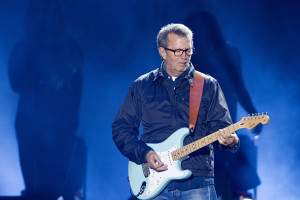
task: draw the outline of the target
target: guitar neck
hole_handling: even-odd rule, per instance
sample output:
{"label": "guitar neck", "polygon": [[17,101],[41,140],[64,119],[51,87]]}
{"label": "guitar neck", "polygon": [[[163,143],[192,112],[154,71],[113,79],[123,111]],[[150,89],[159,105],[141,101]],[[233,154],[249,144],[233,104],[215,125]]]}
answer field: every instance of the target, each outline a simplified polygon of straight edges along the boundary
{"label": "guitar neck", "polygon": [[[183,158],[191,153],[196,151],[201,148],[216,141],[217,139],[217,135],[220,133],[217,131],[196,141],[182,147],[172,152],[172,157],[174,161]],[[225,128],[226,129],[231,133],[232,133],[240,129],[241,128],[239,124],[239,122],[236,123],[231,125]]]}

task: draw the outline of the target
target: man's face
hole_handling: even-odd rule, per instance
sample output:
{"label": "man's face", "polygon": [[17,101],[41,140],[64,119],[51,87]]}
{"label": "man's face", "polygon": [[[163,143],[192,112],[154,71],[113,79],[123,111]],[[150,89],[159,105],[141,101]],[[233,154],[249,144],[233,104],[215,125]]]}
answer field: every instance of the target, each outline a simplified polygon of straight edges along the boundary
{"label": "man's face", "polygon": [[[191,57],[191,56],[186,55],[185,51],[181,56],[175,56],[173,52],[166,49],[160,46],[159,50],[161,57],[164,59],[166,71],[169,75],[176,77],[177,77],[183,73],[188,67]],[[184,50],[193,48],[192,47],[192,45],[191,40],[186,37],[180,36],[173,33],[169,33],[171,34],[168,34],[168,38],[169,44],[167,48],[170,49],[175,50],[180,49]]]}

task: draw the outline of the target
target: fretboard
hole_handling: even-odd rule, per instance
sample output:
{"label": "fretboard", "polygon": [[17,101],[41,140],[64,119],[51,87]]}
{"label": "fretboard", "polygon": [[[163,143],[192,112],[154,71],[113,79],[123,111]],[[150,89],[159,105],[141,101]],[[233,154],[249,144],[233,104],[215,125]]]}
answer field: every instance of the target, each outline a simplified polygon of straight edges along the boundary
{"label": "fretboard", "polygon": [[[183,158],[191,153],[196,151],[201,148],[216,141],[217,139],[217,135],[220,133],[217,131],[196,141],[182,147],[172,152],[172,157],[174,161]],[[240,129],[240,127],[239,122],[236,123],[231,125],[225,128],[226,129],[231,133],[232,133]]]}

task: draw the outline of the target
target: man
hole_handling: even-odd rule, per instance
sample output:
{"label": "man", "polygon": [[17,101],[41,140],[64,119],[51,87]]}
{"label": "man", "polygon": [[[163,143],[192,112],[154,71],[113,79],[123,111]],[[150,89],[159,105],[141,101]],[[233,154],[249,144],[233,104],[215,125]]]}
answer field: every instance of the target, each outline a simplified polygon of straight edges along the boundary
{"label": "man", "polygon": [[[113,138],[119,150],[130,160],[138,164],[147,163],[149,167],[157,171],[161,171],[168,170],[168,166],[163,163],[155,151],[145,143],[159,143],[165,140],[173,133],[180,128],[189,126],[189,102],[190,86],[193,86],[195,73],[195,69],[190,61],[193,53],[193,35],[190,29],[181,24],[169,24],[161,29],[157,37],[157,43],[160,55],[163,60],[161,67],[140,77],[132,84],[125,100],[112,125],[113,134]],[[219,130],[218,140],[214,145],[226,151],[236,151],[239,146],[239,139],[235,133],[230,133],[225,130],[220,130],[230,125],[231,120],[224,96],[218,83],[215,79],[205,74],[203,93],[197,121],[194,132],[185,138],[184,145],[185,145],[204,137]],[[186,180],[171,181],[166,187],[154,200],[169,199],[216,199],[213,177],[213,145],[210,144],[191,154],[190,157],[182,162],[182,169],[188,169],[192,171],[192,176]],[[144,129],[140,139],[138,138],[140,121]]]}

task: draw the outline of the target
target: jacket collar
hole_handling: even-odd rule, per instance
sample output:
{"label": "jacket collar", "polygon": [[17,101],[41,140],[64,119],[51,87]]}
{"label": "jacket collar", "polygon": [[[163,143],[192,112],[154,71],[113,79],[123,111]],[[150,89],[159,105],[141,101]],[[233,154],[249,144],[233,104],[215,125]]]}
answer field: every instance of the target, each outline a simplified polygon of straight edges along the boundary
{"label": "jacket collar", "polygon": [[[189,71],[186,73],[184,72],[185,76],[181,78],[186,78],[189,82],[192,87],[193,85],[195,73],[195,68],[194,68],[192,63],[190,61],[189,66],[187,70]],[[154,76],[153,81],[157,81],[156,80],[161,77],[165,77],[166,78],[164,74],[165,69],[164,68],[165,63],[163,61],[161,65],[157,70],[154,71]]]}

